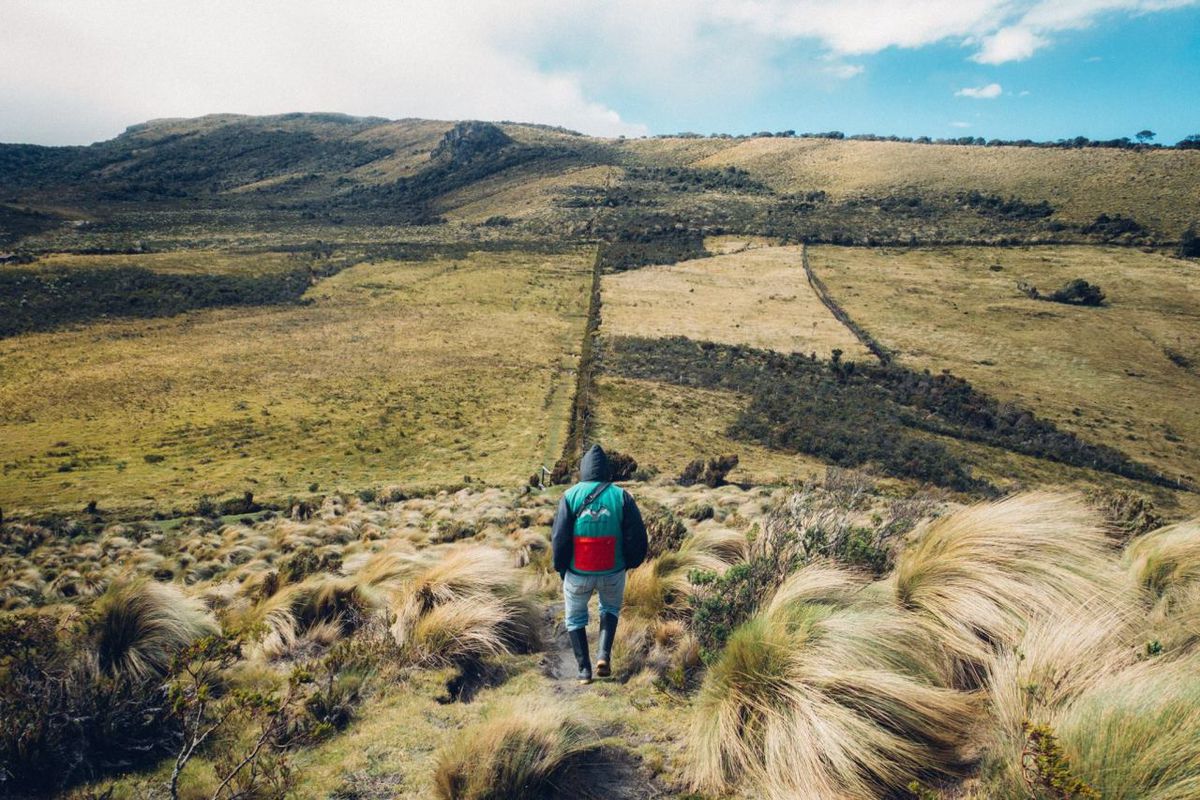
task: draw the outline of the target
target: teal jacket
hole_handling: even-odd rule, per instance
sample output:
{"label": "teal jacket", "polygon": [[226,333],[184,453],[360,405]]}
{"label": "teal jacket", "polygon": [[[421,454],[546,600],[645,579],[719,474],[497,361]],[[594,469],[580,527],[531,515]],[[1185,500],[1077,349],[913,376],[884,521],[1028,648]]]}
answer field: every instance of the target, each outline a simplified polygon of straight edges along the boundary
{"label": "teal jacket", "polygon": [[581,507],[594,490],[611,479],[611,470],[607,456],[599,445],[593,445],[582,458],[580,469],[580,482],[571,487],[560,501],[553,524],[552,543],[555,570],[562,575],[567,571],[585,575],[611,574],[638,567],[645,559],[648,544],[645,526],[636,503],[628,492],[611,484],[585,508]]}

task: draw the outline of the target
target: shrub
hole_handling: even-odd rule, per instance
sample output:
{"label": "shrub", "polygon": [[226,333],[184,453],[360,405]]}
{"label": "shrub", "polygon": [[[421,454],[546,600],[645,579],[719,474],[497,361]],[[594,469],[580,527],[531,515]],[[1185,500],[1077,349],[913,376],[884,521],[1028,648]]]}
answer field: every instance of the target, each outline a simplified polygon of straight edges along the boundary
{"label": "shrub", "polygon": [[1163,525],[1165,521],[1157,512],[1154,502],[1143,494],[1125,490],[1101,490],[1088,495],[1089,500],[1113,527],[1115,532],[1122,541],[1144,534]]}
{"label": "shrub", "polygon": [[715,514],[715,509],[710,503],[694,502],[681,509],[681,513],[688,518],[699,523],[714,518]]}
{"label": "shrub", "polygon": [[638,470],[638,463],[632,456],[618,451],[608,453],[611,472],[611,479],[615,482],[627,481],[633,479]]}
{"label": "shrub", "polygon": [[1089,306],[1103,306],[1105,301],[1105,295],[1101,289],[1085,280],[1076,278],[1070,281],[1059,289],[1047,296],[1047,300],[1067,304]]}
{"label": "shrub", "polygon": [[443,800],[536,800],[540,798],[575,796],[590,789],[598,796],[605,794],[597,787],[573,786],[572,774],[587,762],[595,762],[600,754],[599,740],[592,730],[574,718],[568,709],[555,705],[521,706],[514,704],[497,710],[491,718],[467,728],[437,754],[434,782],[436,795]]}
{"label": "shrub", "polygon": [[1200,235],[1193,224],[1182,234],[1177,253],[1178,257],[1183,258],[1196,258],[1200,257]]}
{"label": "shrub", "polygon": [[730,471],[737,467],[739,460],[737,455],[729,454],[706,459],[701,458],[693,460],[684,469],[677,481],[681,486],[689,486],[699,483],[714,488],[724,485],[726,477]]}
{"label": "shrub", "polygon": [[667,552],[678,550],[687,534],[687,529],[683,522],[668,508],[655,504],[646,503],[646,513],[644,519],[647,532],[648,545],[647,558],[655,558]]}
{"label": "shrub", "polygon": [[1047,791],[1054,800],[1087,800],[1101,797],[1091,786],[1073,774],[1069,760],[1063,753],[1057,738],[1048,725],[1035,725],[1026,721],[1024,728],[1028,740],[1022,755],[1022,767],[1027,789],[1034,795]]}

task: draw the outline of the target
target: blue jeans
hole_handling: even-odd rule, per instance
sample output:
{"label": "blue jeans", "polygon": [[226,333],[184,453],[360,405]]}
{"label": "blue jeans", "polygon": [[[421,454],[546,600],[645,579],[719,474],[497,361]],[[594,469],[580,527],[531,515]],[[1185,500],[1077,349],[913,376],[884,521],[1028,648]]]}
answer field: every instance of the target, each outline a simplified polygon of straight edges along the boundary
{"label": "blue jeans", "polygon": [[563,580],[563,587],[565,603],[566,629],[570,631],[585,628],[589,621],[588,605],[593,591],[598,592],[600,613],[618,616],[622,605],[627,573],[623,570],[610,575],[581,575],[566,571]]}

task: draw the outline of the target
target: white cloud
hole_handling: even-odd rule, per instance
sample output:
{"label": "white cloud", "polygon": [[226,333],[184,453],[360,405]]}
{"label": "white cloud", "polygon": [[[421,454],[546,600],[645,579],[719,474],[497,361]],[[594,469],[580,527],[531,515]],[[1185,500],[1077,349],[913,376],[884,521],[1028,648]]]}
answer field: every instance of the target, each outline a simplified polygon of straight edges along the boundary
{"label": "white cloud", "polygon": [[915,48],[946,40],[959,40],[979,48],[973,58],[982,63],[996,64],[1023,59],[1051,43],[1053,33],[1087,27],[1103,15],[1115,13],[1142,14],[1194,5],[1198,0],[917,0],[913,2],[878,2],[874,0],[716,0],[710,5],[716,18],[752,27],[763,35],[781,38],[815,38],[835,54],[870,54],[890,47]]}
{"label": "white cloud", "polygon": [[[559,124],[600,135],[640,135],[647,130],[585,94],[579,75],[541,67],[506,40],[521,33],[508,20],[522,16],[506,4],[484,0],[459,4],[422,0],[393,3],[345,0],[335,5],[317,0],[265,0],[253,3],[224,0],[181,3],[144,0],[98,3],[87,0],[4,0],[4,24],[0,26],[0,49],[5,61],[0,78],[0,141],[82,142],[112,136],[127,125],[155,117],[200,115],[213,112],[270,113],[297,111],[332,111],[393,117],[508,119]],[[518,4],[535,10],[544,0],[519,0]]]}
{"label": "white cloud", "polygon": [[949,124],[953,127],[958,128],[967,128],[971,127],[971,123],[964,121],[953,121]]}
{"label": "white cloud", "polygon": [[824,71],[828,74],[840,79],[849,79],[857,76],[863,73],[865,69],[864,65],[843,63],[826,67]]}
{"label": "white cloud", "polygon": [[1068,30],[1086,27],[1107,16],[1141,14],[1200,3],[1196,0],[609,0],[588,3],[553,0],[109,0],[0,0],[0,141],[80,142],[111,136],[130,123],[158,116],[189,116],[218,111],[262,113],[302,110],[333,110],[393,117],[502,118],[559,124],[598,134],[641,134],[646,127],[621,115],[617,102],[686,118],[698,109],[747,107],[753,99],[798,79],[816,83],[850,79],[864,71],[858,57],[891,48],[918,48],[937,43],[961,44],[978,63],[998,64],[1031,57]]}
{"label": "white cloud", "polygon": [[1020,27],[1008,27],[982,39],[982,48],[971,58],[979,63],[996,64],[1027,59],[1039,49],[1047,44],[1048,40],[1028,28]]}
{"label": "white cloud", "polygon": [[984,86],[976,87],[965,87],[955,92],[955,96],[959,96],[976,99],[994,99],[1000,96],[1002,92],[1002,88],[1000,84],[996,83],[992,83]]}

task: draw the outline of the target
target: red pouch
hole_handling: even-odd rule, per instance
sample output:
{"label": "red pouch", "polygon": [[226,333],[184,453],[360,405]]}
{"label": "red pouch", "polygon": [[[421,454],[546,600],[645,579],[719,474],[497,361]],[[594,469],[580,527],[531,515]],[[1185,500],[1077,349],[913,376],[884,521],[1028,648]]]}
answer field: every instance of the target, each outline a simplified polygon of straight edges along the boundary
{"label": "red pouch", "polygon": [[588,537],[576,536],[574,540],[574,553],[575,569],[586,572],[603,572],[615,568],[615,557],[616,537],[609,536],[595,537]]}

